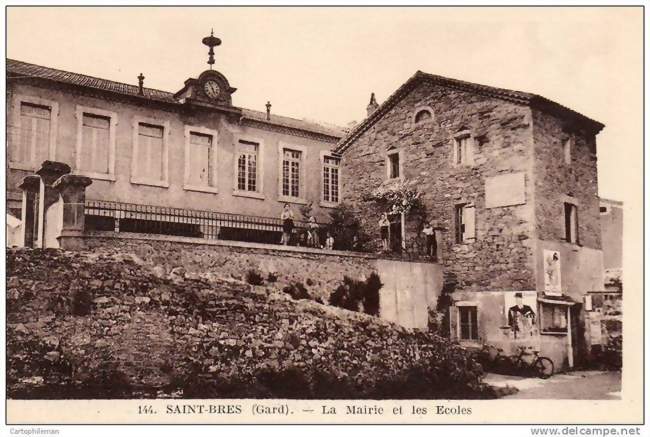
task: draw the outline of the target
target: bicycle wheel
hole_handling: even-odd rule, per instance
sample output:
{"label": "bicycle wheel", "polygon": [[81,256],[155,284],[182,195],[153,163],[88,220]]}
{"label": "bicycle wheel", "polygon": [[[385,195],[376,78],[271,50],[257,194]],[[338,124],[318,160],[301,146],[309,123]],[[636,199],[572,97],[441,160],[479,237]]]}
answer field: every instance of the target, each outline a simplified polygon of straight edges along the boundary
{"label": "bicycle wheel", "polygon": [[546,357],[538,357],[534,364],[534,367],[537,373],[540,378],[545,379],[549,378],[554,372],[554,365],[552,360]]}

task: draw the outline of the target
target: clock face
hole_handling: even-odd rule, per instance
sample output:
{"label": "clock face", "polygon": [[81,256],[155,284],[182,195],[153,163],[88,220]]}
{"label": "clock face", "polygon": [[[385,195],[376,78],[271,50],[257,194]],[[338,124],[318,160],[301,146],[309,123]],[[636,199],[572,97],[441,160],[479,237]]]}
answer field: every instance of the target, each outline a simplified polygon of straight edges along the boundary
{"label": "clock face", "polygon": [[220,88],[217,82],[213,80],[209,80],[204,83],[204,91],[207,96],[212,99],[213,99],[217,98],[220,94]]}

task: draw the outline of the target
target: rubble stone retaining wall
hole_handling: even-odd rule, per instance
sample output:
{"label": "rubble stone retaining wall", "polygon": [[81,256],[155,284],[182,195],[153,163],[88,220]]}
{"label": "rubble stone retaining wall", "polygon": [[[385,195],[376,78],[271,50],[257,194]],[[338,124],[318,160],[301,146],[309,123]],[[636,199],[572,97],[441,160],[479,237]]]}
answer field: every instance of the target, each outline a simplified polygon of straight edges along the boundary
{"label": "rubble stone retaining wall", "polygon": [[[155,235],[96,232],[84,237],[86,249],[113,248],[124,254],[133,254],[161,277],[177,275],[189,278],[246,280],[246,273],[252,270],[260,273],[266,286],[278,291],[293,283],[302,283],[313,297],[327,303],[330,294],[342,283],[344,276],[356,279],[364,279],[373,272],[378,273],[384,285],[381,291],[380,312],[382,317],[408,328],[426,328],[428,320],[427,308],[434,305],[442,287],[442,272],[439,265],[430,263],[418,263],[379,259],[375,255],[338,251],[329,251],[307,248],[226,241],[200,240],[189,238]],[[278,279],[269,281],[270,273]]]}

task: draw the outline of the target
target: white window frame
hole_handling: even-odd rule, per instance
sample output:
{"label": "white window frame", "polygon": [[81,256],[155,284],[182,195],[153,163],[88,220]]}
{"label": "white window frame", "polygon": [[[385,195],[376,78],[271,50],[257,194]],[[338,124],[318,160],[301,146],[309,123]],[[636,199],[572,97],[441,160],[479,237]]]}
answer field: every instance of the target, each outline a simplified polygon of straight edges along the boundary
{"label": "white window frame", "polygon": [[[457,336],[458,341],[464,344],[475,344],[479,342],[481,337],[479,330],[479,307],[478,302],[472,301],[459,301],[454,304],[457,312],[456,323],[456,330]],[[465,339],[461,337],[461,308],[474,308],[476,312],[476,338],[471,338]]]}
{"label": "white window frame", "polygon": [[[265,199],[264,188],[265,169],[264,160],[264,142],[261,138],[239,135],[234,137],[233,172],[233,189],[232,196],[245,197],[264,200]],[[238,171],[239,147],[240,141],[245,141],[255,143],[258,145],[257,153],[256,178],[256,191],[239,190],[238,185]]]}
{"label": "white window frame", "polygon": [[[279,142],[278,147],[278,201],[286,203],[307,204],[306,197],[306,188],[307,186],[305,182],[306,173],[307,151],[307,147],[300,145],[282,142]],[[302,194],[298,197],[288,196],[282,194],[283,161],[285,149],[288,149],[301,152],[301,162],[299,174],[299,192]]]}
{"label": "white window frame", "polygon": [[[342,192],[341,187],[341,177],[342,173],[341,164],[342,158],[333,155],[331,151],[320,151],[320,167],[321,169],[319,186],[320,190],[320,206],[332,208],[337,206],[342,202],[341,196]],[[325,158],[338,159],[339,163],[338,167],[338,182],[337,186],[338,196],[338,202],[326,201],[324,197],[324,181],[323,183],[324,176],[325,162]]]}
{"label": "white window frame", "polygon": [[[457,167],[472,166],[474,165],[474,138],[469,130],[463,130],[453,135],[453,150],[452,152],[453,166]],[[459,141],[466,138],[468,139],[465,161],[461,162],[458,162],[458,151]]]}
{"label": "white window frame", "polygon": [[[219,174],[217,166],[218,162],[218,131],[208,128],[190,125],[185,125],[184,132],[184,140],[185,144],[184,149],[184,170],[183,189],[187,191],[192,191],[218,194],[218,174]],[[189,158],[191,151],[191,133],[195,133],[199,134],[212,136],[212,148],[213,148],[211,168],[212,168],[212,179],[214,182],[215,186],[202,186],[192,185],[188,183],[191,171]]]}
{"label": "white window frame", "polygon": [[[435,114],[433,110],[430,106],[419,106],[415,108],[415,109],[412,116],[412,122],[413,126],[417,126],[426,124],[434,122],[435,118]],[[431,117],[431,118],[418,122],[416,120],[417,115],[422,111],[426,111],[430,113]]]}
{"label": "white window frame", "polygon": [[[386,176],[387,180],[403,180],[405,176],[404,175],[404,155],[403,150],[399,149],[393,149],[387,151],[385,156]],[[399,163],[399,177],[391,177],[391,170],[392,166],[391,165],[390,157],[397,154],[398,155]]]}
{"label": "white window frame", "polygon": [[[52,161],[56,161],[56,142],[58,134],[59,103],[55,101],[22,94],[15,94],[13,102],[14,111],[12,124],[17,128],[17,134],[14,138],[20,145],[21,139],[20,135],[21,129],[21,104],[24,103],[35,105],[46,106],[50,108],[50,133],[49,142],[48,159]],[[34,164],[25,162],[15,161],[10,161],[8,166],[12,169],[32,171],[37,170],[41,163]]]}
{"label": "white window frame", "polygon": [[[116,150],[116,127],[118,123],[118,116],[116,112],[92,107],[77,105],[75,113],[77,121],[76,143],[75,154],[75,167],[77,173],[94,179],[112,181],[116,180],[115,170]],[[81,150],[83,146],[83,113],[109,118],[109,152],[108,173],[101,173],[81,170]]]}
{"label": "white window frame", "polygon": [[[169,121],[162,121],[158,119],[146,117],[134,117],[132,127],[133,133],[133,137],[132,141],[133,145],[131,159],[131,176],[130,181],[132,184],[145,185],[165,188],[169,188],[169,148],[170,126]],[[139,144],[139,124],[142,123],[163,127],[163,149],[162,154],[163,164],[163,171],[164,175],[162,180],[156,180],[145,178],[135,176],[138,164],[135,158],[138,156]]]}

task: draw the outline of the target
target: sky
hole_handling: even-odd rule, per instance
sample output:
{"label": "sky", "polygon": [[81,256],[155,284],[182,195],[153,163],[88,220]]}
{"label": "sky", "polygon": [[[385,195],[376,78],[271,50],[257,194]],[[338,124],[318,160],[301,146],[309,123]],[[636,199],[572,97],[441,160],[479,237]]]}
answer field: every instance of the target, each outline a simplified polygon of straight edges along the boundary
{"label": "sky", "polygon": [[141,71],[145,76],[145,86],[174,92],[181,89],[185,80],[207,69],[207,49],[200,40],[212,30],[224,42],[216,50],[216,66],[238,90],[233,96],[234,105],[265,111],[265,102],[271,101],[273,113],[343,125],[363,119],[371,91],[375,92],[380,103],[418,70],[468,81],[543,95],[607,125],[598,137],[599,187],[600,196],[630,202],[638,201],[629,186],[642,187],[642,13],[640,8],[482,8],[478,7],[378,8],[235,8],[36,7],[7,9],[7,57],[19,60],[133,84]]}

